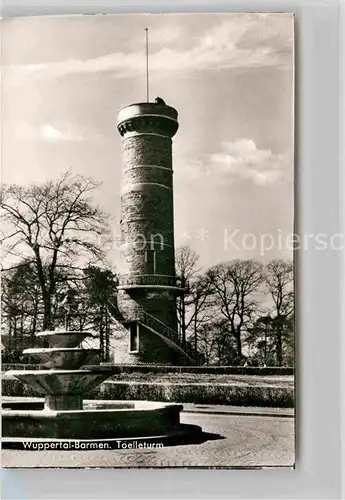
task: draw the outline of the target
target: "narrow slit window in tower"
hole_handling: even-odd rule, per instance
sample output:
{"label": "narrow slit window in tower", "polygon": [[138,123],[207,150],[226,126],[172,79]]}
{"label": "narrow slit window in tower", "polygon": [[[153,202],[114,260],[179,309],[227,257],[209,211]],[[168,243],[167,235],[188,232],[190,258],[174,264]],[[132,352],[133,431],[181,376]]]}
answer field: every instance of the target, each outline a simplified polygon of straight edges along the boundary
{"label": "narrow slit window in tower", "polygon": [[156,255],[155,250],[149,249],[147,249],[145,253],[146,265],[146,270],[147,274],[155,274],[156,272]]}

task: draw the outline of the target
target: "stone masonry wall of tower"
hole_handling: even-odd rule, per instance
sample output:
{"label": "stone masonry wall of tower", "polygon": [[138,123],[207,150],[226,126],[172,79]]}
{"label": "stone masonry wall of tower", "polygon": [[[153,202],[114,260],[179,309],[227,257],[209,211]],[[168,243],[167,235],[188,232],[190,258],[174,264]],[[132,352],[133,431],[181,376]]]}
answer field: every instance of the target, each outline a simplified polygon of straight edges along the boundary
{"label": "stone masonry wall of tower", "polygon": [[138,362],[176,363],[181,353],[167,346],[167,339],[177,343],[177,327],[176,294],[180,291],[175,274],[173,199],[172,139],[178,127],[176,110],[169,106],[152,103],[139,103],[127,107],[120,111],[118,128],[122,138],[122,158],[123,162],[121,198],[121,273],[119,277],[118,305],[126,323],[138,322],[140,326],[138,350],[131,355]]}

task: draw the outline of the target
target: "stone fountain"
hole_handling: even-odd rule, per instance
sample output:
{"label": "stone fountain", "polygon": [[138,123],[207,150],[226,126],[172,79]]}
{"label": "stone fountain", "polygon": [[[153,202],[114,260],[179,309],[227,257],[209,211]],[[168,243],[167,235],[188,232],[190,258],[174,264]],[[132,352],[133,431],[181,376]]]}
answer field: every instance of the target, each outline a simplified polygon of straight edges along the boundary
{"label": "stone fountain", "polygon": [[99,364],[100,358],[100,350],[81,347],[81,343],[90,333],[75,331],[53,331],[36,334],[48,347],[23,350],[23,354],[34,356],[45,369],[29,370],[14,370],[6,372],[5,377],[18,379],[38,393],[44,395],[44,399],[30,398],[2,398],[2,438],[3,446],[8,446],[18,441],[39,440],[89,440],[114,440],[135,438],[152,439],[198,433],[201,429],[197,426],[180,424],[180,413],[183,408],[180,404],[143,401],[114,401],[86,400],[82,397],[116,372],[116,367],[108,368]]}

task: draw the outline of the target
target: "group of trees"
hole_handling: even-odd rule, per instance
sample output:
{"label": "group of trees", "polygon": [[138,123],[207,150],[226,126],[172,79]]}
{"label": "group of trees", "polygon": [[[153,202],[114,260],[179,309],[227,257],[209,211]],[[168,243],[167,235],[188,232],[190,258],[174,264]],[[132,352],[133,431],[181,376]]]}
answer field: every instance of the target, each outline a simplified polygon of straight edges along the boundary
{"label": "group of trees", "polygon": [[[58,181],[25,187],[16,185],[6,186],[2,189],[1,198],[4,260],[5,264],[2,273],[2,290],[3,344],[7,344],[3,361],[20,361],[22,349],[33,344],[35,332],[63,327],[82,330],[90,329],[97,332],[104,360],[109,359],[109,339],[114,318],[121,318],[116,303],[117,276],[105,260],[110,232],[109,216],[94,204],[92,194],[98,185],[91,179],[66,173]],[[275,260],[264,266],[255,260],[236,260],[219,264],[203,272],[198,266],[198,255],[189,247],[183,246],[177,250],[176,271],[186,292],[178,298],[179,340],[183,347],[194,354],[200,363],[238,364],[245,363],[275,365],[291,364],[293,360],[293,272],[291,262]]]}
{"label": "group of trees", "polygon": [[109,344],[108,340],[110,316],[108,312],[108,301],[116,304],[116,275],[105,266],[105,258],[110,229],[108,215],[95,205],[91,193],[97,188],[97,184],[91,179],[66,173],[58,181],[25,187],[16,185],[5,186],[2,190],[1,197],[4,261],[11,263],[2,270],[2,304],[3,322],[7,335],[3,335],[3,343],[7,343],[6,357],[18,359],[22,348],[32,341],[34,333],[39,330],[49,330],[58,327],[64,327],[80,329],[95,328],[99,333],[104,359],[108,356]]}
{"label": "group of trees", "polygon": [[178,313],[180,337],[182,344],[192,346],[196,355],[205,363],[234,364],[273,365],[279,366],[293,364],[294,342],[293,334],[294,314],[293,271],[292,262],[279,259],[273,260],[266,265],[254,260],[234,260],[216,265],[202,273],[198,267],[198,256],[189,246],[182,246],[177,253],[177,270],[182,282],[186,284],[187,292],[178,298]]}
{"label": "group of trees", "polygon": [[[104,361],[109,358],[109,349],[110,333],[113,319],[117,312],[116,305],[116,292],[117,280],[116,276],[112,271],[95,266],[89,266],[71,278],[65,273],[58,274],[55,292],[51,300],[51,308],[50,315],[52,328],[66,328],[70,330],[91,330],[97,332]],[[2,287],[2,318],[3,330],[2,340],[5,348],[3,361],[8,362],[25,360],[22,356],[22,349],[38,344],[34,333],[43,330],[46,310],[44,306],[38,275],[34,263],[23,263],[14,269],[3,272]]]}

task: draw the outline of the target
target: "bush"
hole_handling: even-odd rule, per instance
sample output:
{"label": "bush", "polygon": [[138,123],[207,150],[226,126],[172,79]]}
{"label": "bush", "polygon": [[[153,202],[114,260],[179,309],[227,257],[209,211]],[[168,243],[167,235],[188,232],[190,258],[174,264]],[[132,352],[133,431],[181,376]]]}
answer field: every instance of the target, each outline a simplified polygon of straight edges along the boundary
{"label": "bush", "polygon": [[36,397],[41,395],[33,390],[28,386],[23,383],[22,381],[14,379],[4,379],[1,384],[1,388],[2,396],[28,397]]}
{"label": "bush", "polygon": [[185,403],[244,406],[275,407],[294,407],[294,392],[293,387],[269,386],[243,386],[224,384],[202,384],[195,383],[183,384],[128,382],[119,382],[109,381],[102,384],[99,389],[88,396],[92,398],[130,400],[146,400]]}

